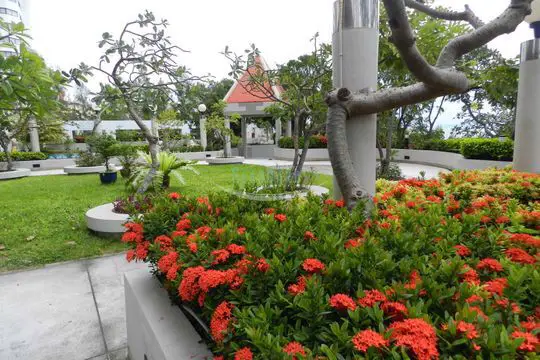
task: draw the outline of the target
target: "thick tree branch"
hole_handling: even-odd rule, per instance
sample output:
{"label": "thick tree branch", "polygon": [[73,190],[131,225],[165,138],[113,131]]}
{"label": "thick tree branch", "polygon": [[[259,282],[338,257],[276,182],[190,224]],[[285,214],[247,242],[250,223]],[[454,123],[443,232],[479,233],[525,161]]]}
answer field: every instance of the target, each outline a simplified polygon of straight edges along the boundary
{"label": "thick tree branch", "polygon": [[446,47],[442,50],[438,60],[436,66],[440,68],[449,68],[454,66],[455,61],[464,55],[487,44],[501,35],[515,31],[518,25],[522,23],[525,17],[531,13],[531,4],[533,0],[511,0],[511,3],[503,13],[492,21],[469,33],[458,37],[449,42]]}
{"label": "thick tree branch", "polygon": [[469,23],[472,27],[476,29],[484,25],[481,19],[475,15],[468,5],[465,5],[465,9],[463,12],[451,11],[436,9],[430,7],[419,1],[415,0],[405,0],[405,5],[408,7],[424,13],[432,17],[445,20],[454,21],[464,21]]}

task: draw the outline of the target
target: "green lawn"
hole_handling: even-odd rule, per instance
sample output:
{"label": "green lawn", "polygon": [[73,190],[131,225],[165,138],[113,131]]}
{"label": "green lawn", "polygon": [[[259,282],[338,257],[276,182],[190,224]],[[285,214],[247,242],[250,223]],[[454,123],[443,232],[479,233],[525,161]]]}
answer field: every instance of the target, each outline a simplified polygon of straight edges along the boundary
{"label": "green lawn", "polygon": [[[74,176],[50,176],[34,177],[0,182],[0,272],[24,268],[40,266],[45,264],[94,256],[123,251],[125,246],[117,240],[100,238],[89,232],[86,228],[84,214],[90,208],[109,202],[126,195],[123,179],[112,185],[101,185],[97,174]],[[234,179],[240,182],[262,177],[265,171],[264,167],[244,165],[231,165],[227,166],[196,166],[199,175],[188,172],[183,173],[187,184],[181,185],[173,179],[171,191],[200,194],[221,188],[230,189]],[[332,188],[332,181],[330,176],[317,175],[314,184]]]}

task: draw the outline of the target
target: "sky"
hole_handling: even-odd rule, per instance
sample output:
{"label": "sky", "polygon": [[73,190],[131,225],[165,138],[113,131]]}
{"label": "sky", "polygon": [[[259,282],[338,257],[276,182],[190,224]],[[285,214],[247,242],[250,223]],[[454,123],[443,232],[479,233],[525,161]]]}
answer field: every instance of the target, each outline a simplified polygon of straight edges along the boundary
{"label": "sky", "polygon": [[[190,69],[194,75],[212,74],[217,80],[227,76],[230,64],[221,53],[227,45],[232,51],[241,52],[252,43],[256,44],[270,64],[282,63],[311,51],[310,39],[318,32],[322,41],[330,43],[332,32],[332,0],[199,0],[195,1],[179,0],[85,0],[26,0],[29,8],[28,15],[33,48],[42,55],[50,66],[64,70],[75,67],[81,62],[97,64],[101,53],[97,45],[103,31],[118,34],[126,22],[135,19],[137,15],[147,9],[151,11],[159,18],[166,18],[170,23],[168,31],[173,43],[190,52],[181,54],[179,61]],[[461,10],[467,2],[484,22],[493,19],[507,7],[511,0],[436,0],[438,4]],[[513,57],[519,54],[520,43],[532,37],[526,24],[522,24],[515,33],[501,37],[490,45],[502,51],[504,56]],[[451,116],[446,116],[443,121],[451,122]],[[96,84],[91,82],[89,87],[95,89]]]}

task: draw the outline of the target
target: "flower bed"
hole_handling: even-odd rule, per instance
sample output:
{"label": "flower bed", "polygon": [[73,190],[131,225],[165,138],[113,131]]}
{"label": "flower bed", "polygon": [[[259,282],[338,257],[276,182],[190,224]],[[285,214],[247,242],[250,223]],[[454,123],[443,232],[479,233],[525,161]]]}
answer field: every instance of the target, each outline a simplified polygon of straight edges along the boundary
{"label": "flower bed", "polygon": [[215,359],[338,358],[400,359],[410,357],[415,359],[536,358],[539,345],[540,315],[540,275],[538,271],[540,240],[540,176],[504,170],[454,172],[442,175],[439,180],[406,180],[396,183],[378,182],[377,209],[370,220],[363,220],[361,208],[349,214],[342,202],[312,197],[302,200],[269,204],[238,199],[226,194],[215,194],[205,198],[186,197],[175,193],[154,200],[152,209],[144,215],[144,223],[129,223],[123,240],[133,246],[127,254],[128,260],[149,261],[174,301],[190,305],[209,326]]}

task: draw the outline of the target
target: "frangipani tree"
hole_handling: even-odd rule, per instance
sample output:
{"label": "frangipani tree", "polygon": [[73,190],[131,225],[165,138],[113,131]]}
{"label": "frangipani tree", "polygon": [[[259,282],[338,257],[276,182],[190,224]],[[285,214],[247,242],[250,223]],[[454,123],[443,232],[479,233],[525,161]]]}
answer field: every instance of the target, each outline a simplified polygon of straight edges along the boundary
{"label": "frangipani tree", "polygon": [[[467,5],[462,12],[450,11],[433,8],[422,2],[414,0],[381,0],[388,16],[391,33],[391,40],[404,63],[414,77],[415,83],[408,85],[358,93],[353,93],[347,88],[336,89],[327,95],[326,102],[329,107],[327,117],[328,148],[333,169],[341,193],[349,208],[355,207],[360,200],[369,200],[369,195],[355,172],[347,142],[347,119],[353,116],[373,114],[423,102],[443,96],[465,93],[477,85],[463,72],[456,68],[457,61],[464,55],[484,46],[501,35],[513,32],[530,12],[532,0],[510,0],[508,7],[495,19],[487,23],[482,22]],[[433,17],[450,21],[462,21],[470,25],[470,32],[451,39],[441,51],[435,64],[429,63],[416,45],[415,34],[408,17],[408,9],[423,12]]]}
{"label": "frangipani tree", "polygon": [[148,142],[152,166],[145,181],[141,185],[139,191],[144,192],[150,185],[159,168],[158,149],[158,136],[142,121],[149,116],[155,117],[167,106],[160,107],[164,99],[173,102],[178,100],[177,92],[179,84],[201,79],[194,76],[183,66],[177,64],[177,54],[186,51],[171,43],[170,38],[165,34],[168,24],[167,20],[157,20],[151,12],[147,11],[143,14],[139,14],[137,19],[126,24],[116,38],[109,32],[104,32],[98,46],[105,50],[99,61],[98,65],[92,66],[81,64],[79,68],[85,73],[90,74],[97,72],[104,74],[111,86],[119,91],[117,93],[109,91],[100,93],[105,100],[109,93],[115,97],[109,101],[120,100],[124,102],[130,116],[138,125]]}

